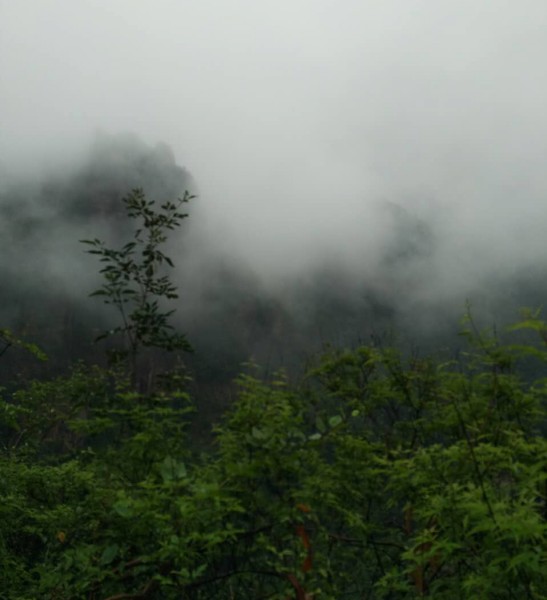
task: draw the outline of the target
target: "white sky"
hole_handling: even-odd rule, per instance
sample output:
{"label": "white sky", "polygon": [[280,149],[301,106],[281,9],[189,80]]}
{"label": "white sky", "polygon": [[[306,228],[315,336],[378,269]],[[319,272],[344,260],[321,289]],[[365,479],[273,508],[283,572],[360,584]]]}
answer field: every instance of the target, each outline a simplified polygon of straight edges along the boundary
{"label": "white sky", "polygon": [[543,228],[547,204],[547,2],[543,0],[127,0],[0,0],[0,162],[7,168],[31,169],[42,161],[63,160],[98,129],[109,132],[132,131],[152,145],[161,140],[172,146],[179,162],[189,168],[201,188],[201,201],[214,228],[231,227],[243,249],[265,264],[276,253],[283,264],[322,245],[349,257],[354,248],[369,252],[378,233],[367,218],[370,202],[386,199],[437,217],[447,241],[437,258],[457,274],[470,266],[478,272],[494,261],[525,261],[547,250]]}

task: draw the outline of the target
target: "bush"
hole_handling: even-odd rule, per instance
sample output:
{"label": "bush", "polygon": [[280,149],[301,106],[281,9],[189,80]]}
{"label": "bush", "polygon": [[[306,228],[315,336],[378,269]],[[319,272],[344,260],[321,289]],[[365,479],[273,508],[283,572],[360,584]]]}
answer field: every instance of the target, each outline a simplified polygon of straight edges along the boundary
{"label": "bush", "polygon": [[[402,357],[395,349],[370,346],[350,351],[334,351],[322,358],[300,387],[292,388],[281,374],[268,383],[250,374],[239,377],[239,396],[216,430],[214,445],[203,455],[194,454],[183,431],[191,422],[191,403],[180,382],[145,396],[115,385],[84,414],[70,420],[67,427],[81,438],[81,449],[52,463],[50,454],[11,448],[0,464],[2,487],[1,561],[14,598],[186,598],[190,599],[323,598],[546,598],[547,580],[545,541],[547,445],[540,429],[545,426],[545,380],[526,381],[518,375],[519,361],[545,358],[543,347],[504,345],[494,338],[475,334],[470,349],[457,363]],[[30,385],[30,390],[48,389],[49,397],[74,402],[73,390],[85,397],[81,373],[73,379]],[[37,398],[36,392],[17,395],[18,410]],[[105,389],[100,374],[88,389]],[[538,330],[538,319],[520,325]]]}

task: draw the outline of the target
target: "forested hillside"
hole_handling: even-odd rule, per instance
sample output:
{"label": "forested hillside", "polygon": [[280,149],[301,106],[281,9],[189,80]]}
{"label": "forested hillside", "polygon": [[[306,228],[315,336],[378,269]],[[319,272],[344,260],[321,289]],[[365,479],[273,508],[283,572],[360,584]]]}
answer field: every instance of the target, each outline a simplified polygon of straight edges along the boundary
{"label": "forested hillside", "polygon": [[71,174],[2,188],[0,206],[4,252],[0,260],[0,598],[19,600],[221,599],[276,600],[454,598],[547,599],[547,493],[546,394],[547,326],[538,310],[517,311],[518,304],[538,305],[544,291],[536,272],[493,274],[487,295],[479,296],[478,308],[437,304],[422,291],[439,243],[433,227],[395,204],[381,203],[378,210],[387,232],[373,269],[360,273],[335,261],[272,286],[264,275],[214,250],[214,240],[204,237],[197,186],[164,145],[151,149],[132,137],[99,138],[87,161]]}
{"label": "forested hillside", "polygon": [[[252,245],[247,262],[225,250],[223,244],[234,232],[207,229],[208,214],[190,173],[178,165],[166,144],[150,147],[133,135],[98,135],[85,157],[63,170],[51,171],[36,177],[5,179],[0,190],[0,230],[4,248],[0,262],[0,321],[25,339],[43,346],[49,356],[47,371],[59,373],[78,358],[100,361],[103,354],[91,341],[113,322],[111,313],[87,298],[100,280],[97,267],[78,240],[98,237],[115,246],[127,242],[131,235],[122,200],[132,189],[142,188],[146,196],[160,203],[181,197],[186,190],[197,196],[184,209],[191,215],[170,238],[167,245],[176,265],[171,277],[179,288],[179,298],[173,303],[175,323],[192,338],[195,352],[189,358],[197,378],[229,382],[250,358],[272,371],[280,367],[298,370],[304,360],[330,344],[351,346],[375,338],[394,339],[426,351],[453,344],[466,300],[471,300],[476,315],[487,326],[508,324],[522,306],[541,306],[545,292],[542,259],[518,268],[501,264],[476,280],[461,280],[461,291],[457,291],[457,280],[443,291],[438,289],[440,274],[451,270],[442,263],[443,241],[435,232],[435,226],[396,204],[379,200],[375,205],[376,222],[362,221],[362,237],[381,238],[373,247],[345,262],[333,247],[331,254],[317,253],[316,261],[295,272],[286,265],[287,275],[258,270],[252,261]],[[18,362],[19,354],[12,352],[4,357],[11,369],[33,368]],[[282,257],[271,256],[284,268]]]}

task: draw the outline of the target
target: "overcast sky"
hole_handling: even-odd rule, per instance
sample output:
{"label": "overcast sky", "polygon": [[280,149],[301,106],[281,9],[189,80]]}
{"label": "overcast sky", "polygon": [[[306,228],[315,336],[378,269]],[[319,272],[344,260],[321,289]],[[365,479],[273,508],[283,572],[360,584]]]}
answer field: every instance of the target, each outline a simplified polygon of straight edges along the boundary
{"label": "overcast sky", "polygon": [[0,163],[7,169],[31,170],[43,161],[63,160],[97,131],[136,133],[149,143],[165,141],[196,178],[212,227],[230,226],[243,246],[256,248],[256,257],[307,255],[320,243],[349,258],[353,247],[368,253],[378,228],[366,218],[374,201],[388,200],[435,218],[447,241],[438,258],[456,272],[471,261],[477,272],[497,262],[525,261],[547,250],[544,226],[547,209],[547,2],[541,0],[113,0],[0,0]]}

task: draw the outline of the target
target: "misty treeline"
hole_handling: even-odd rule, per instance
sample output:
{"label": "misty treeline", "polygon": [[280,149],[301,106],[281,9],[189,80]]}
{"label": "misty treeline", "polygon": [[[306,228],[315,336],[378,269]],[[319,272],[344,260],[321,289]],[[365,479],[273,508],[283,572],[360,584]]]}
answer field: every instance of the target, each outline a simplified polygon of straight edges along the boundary
{"label": "misty treeline", "polygon": [[374,270],[346,270],[335,262],[283,282],[282,289],[273,289],[251,268],[215,251],[216,243],[199,228],[203,213],[193,180],[164,145],[151,149],[131,136],[101,136],[83,163],[42,180],[5,184],[0,203],[2,237],[0,327],[0,596],[11,599],[263,599],[547,598],[547,491],[546,394],[547,326],[538,310],[524,311],[515,325],[482,328],[478,323],[497,314],[507,318],[515,303],[536,304],[544,291],[535,273],[508,273],[504,283],[519,281],[520,293],[495,299],[505,287],[501,276],[477,311],[468,308],[459,326],[455,306],[434,308],[412,277],[440,244],[433,227],[394,204],[382,205],[389,227]]}
{"label": "misty treeline", "polygon": [[[94,261],[83,252],[78,240],[99,237],[114,247],[127,240],[130,233],[122,201],[129,191],[138,187],[158,203],[178,198],[187,190],[198,197],[185,207],[190,216],[167,244],[176,266],[171,278],[179,288],[175,321],[193,342],[196,352],[190,360],[198,378],[223,384],[231,380],[250,357],[270,371],[282,366],[291,370],[300,368],[303,357],[312,356],[329,344],[348,345],[370,341],[371,337],[396,338],[427,351],[453,342],[466,299],[472,300],[474,313],[485,325],[509,323],[522,306],[540,306],[546,293],[541,256],[534,265],[496,264],[476,282],[469,264],[469,281],[462,280],[461,272],[448,286],[450,263],[438,262],[437,256],[443,254],[443,240],[434,222],[388,200],[374,201],[376,221],[363,220],[361,237],[375,241],[360,253],[357,247],[350,265],[344,263],[334,250],[343,242],[333,229],[333,252],[324,254],[319,243],[309,248],[309,258],[293,257],[304,266],[297,272],[292,271],[282,250],[285,240],[279,239],[280,258],[271,257],[272,270],[259,272],[252,256],[261,252],[250,240],[244,257],[231,252],[227,242],[234,234],[228,223],[222,231],[206,227],[216,207],[207,205],[189,171],[177,165],[170,149],[163,143],[151,148],[134,136],[99,134],[88,151],[56,168],[25,173],[25,178],[6,175],[0,184],[0,236],[3,250],[0,259],[0,322],[26,339],[42,343],[50,358],[47,370],[66,368],[77,357],[100,361],[101,353],[91,341],[112,323],[112,314],[86,298],[100,280]],[[235,204],[233,211],[245,219],[244,210]],[[249,227],[269,227],[268,223],[250,223]],[[13,353],[6,359],[17,360]],[[286,268],[287,276],[278,275]]]}

